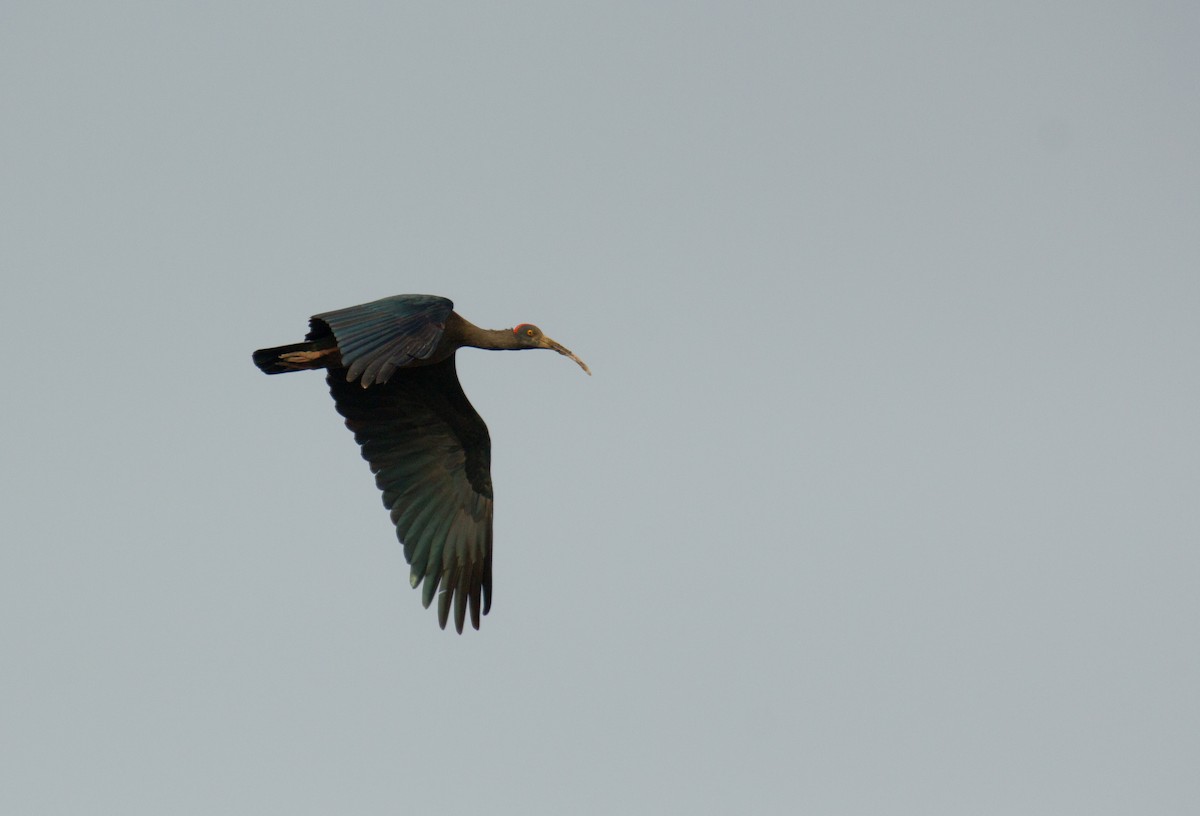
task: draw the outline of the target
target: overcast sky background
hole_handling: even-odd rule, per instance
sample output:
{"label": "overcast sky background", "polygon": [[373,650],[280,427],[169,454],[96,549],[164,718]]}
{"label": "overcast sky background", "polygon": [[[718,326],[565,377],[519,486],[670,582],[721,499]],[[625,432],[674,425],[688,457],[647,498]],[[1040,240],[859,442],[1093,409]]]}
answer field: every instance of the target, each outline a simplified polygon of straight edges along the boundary
{"label": "overcast sky background", "polygon": [[[7,380],[0,392],[0,812],[16,814],[774,813],[863,814],[1192,814],[1200,812],[1200,384],[1200,7],[1192,2],[1108,3],[64,3],[5,0],[0,7],[0,257]],[[420,604],[371,476],[317,374],[265,378],[249,362],[252,349],[300,340],[311,314],[403,292],[443,294],[485,328],[535,322],[590,363],[592,379],[557,354],[460,353],[460,379],[493,433],[496,501],[495,603],[480,632],[446,633]]]}

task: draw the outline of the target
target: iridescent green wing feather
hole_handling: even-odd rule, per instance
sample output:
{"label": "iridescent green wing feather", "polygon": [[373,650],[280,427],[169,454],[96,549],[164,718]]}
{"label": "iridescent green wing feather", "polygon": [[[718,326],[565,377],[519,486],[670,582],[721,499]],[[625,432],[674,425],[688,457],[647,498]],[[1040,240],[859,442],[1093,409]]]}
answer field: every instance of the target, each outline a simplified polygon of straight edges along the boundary
{"label": "iridescent green wing feather", "polygon": [[422,585],[422,602],[427,608],[437,594],[439,623],[444,629],[453,608],[456,629],[461,633],[468,609],[473,627],[490,608],[492,585],[492,490],[490,476],[490,439],[486,426],[461,390],[452,355],[441,363],[395,370],[387,381],[364,388],[352,382],[344,369],[332,369],[326,377],[337,406],[371,466],[411,568],[411,585]]}
{"label": "iridescent green wing feather", "polygon": [[313,340],[332,334],[337,342],[346,379],[359,381],[364,387],[387,382],[395,371],[416,361],[428,359],[436,349],[453,306],[449,299],[430,295],[399,295],[356,306],[315,315],[310,322],[311,330],[306,339]]}

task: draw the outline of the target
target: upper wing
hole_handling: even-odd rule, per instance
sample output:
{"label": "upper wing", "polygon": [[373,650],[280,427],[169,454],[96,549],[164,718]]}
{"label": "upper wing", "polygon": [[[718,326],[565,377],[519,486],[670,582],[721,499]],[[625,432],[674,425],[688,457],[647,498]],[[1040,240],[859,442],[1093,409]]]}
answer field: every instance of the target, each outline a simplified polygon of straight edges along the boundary
{"label": "upper wing", "polygon": [[399,295],[356,306],[315,315],[310,322],[311,330],[306,339],[313,340],[332,333],[337,343],[347,380],[360,380],[363,387],[388,381],[394,371],[416,360],[427,359],[436,349],[453,306],[449,299],[430,295]]}
{"label": "upper wing", "polygon": [[492,592],[492,489],[490,477],[490,439],[487,428],[462,391],[452,355],[440,363],[397,370],[387,382],[364,388],[350,382],[342,369],[332,369],[326,377],[338,411],[344,416],[375,476],[411,568],[410,580],[414,588],[424,579],[422,602],[428,608],[440,584],[438,612],[440,625],[445,628],[452,603],[457,631],[461,633],[469,603],[472,625],[478,630],[480,614],[489,612]]}

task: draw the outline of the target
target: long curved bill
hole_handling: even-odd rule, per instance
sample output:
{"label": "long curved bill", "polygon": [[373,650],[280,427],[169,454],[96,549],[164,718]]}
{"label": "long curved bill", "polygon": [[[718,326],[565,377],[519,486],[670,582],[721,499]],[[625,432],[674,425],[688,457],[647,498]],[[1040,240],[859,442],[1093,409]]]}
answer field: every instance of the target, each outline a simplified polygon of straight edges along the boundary
{"label": "long curved bill", "polygon": [[547,348],[554,350],[576,362],[590,377],[591,375],[590,369],[582,360],[566,347],[547,337],[542,337],[545,343]]}

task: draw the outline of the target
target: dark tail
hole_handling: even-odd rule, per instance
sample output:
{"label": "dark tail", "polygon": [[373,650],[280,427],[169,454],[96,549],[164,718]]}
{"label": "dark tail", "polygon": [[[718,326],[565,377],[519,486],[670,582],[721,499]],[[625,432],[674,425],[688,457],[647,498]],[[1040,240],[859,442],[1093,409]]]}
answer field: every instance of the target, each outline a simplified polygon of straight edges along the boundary
{"label": "dark tail", "polygon": [[315,350],[315,344],[311,342],[303,342],[284,346],[258,350],[253,353],[253,363],[266,374],[276,374],[319,367],[323,365],[305,365],[301,363],[283,361],[279,357],[284,354],[299,352],[311,352]]}

